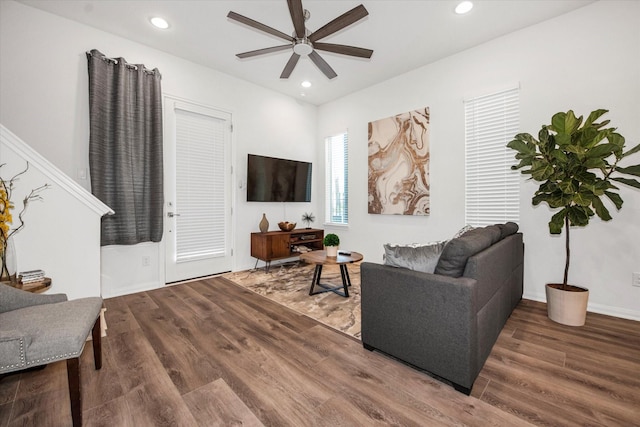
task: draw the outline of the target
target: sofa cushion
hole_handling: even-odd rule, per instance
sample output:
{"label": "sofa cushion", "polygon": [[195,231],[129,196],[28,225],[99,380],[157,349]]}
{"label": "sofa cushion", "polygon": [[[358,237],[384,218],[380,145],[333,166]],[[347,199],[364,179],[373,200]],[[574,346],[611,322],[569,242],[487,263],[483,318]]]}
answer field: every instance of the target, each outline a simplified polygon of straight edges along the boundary
{"label": "sofa cushion", "polygon": [[501,233],[501,235],[500,240],[501,240],[510,235],[514,234],[518,231],[519,227],[516,223],[512,222],[508,222],[504,224],[497,224],[500,229]]}
{"label": "sofa cushion", "polygon": [[412,244],[408,245],[388,244],[384,244],[385,256],[385,265],[429,273],[433,273],[438,262],[438,260],[446,244],[446,241],[426,244]]}
{"label": "sofa cushion", "polygon": [[462,277],[468,258],[482,251],[501,239],[502,234],[500,227],[496,225],[474,229],[467,232],[461,236],[450,240],[445,246],[434,270],[435,274],[439,274],[454,277]]}

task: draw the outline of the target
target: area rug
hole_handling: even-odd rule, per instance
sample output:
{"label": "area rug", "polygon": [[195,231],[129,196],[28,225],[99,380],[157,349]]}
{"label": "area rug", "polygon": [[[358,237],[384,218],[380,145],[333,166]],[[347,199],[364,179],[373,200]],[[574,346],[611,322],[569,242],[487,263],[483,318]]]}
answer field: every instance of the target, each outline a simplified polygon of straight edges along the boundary
{"label": "area rug", "polygon": [[[271,267],[269,273],[263,268],[227,273],[222,276],[256,293],[340,331],[344,333],[360,339],[361,328],[360,293],[360,264],[347,265],[352,286],[348,288],[350,297],[344,298],[332,292],[328,292],[310,296],[309,291],[315,266],[301,262],[293,262]],[[322,272],[321,283],[341,285],[341,277],[338,265],[325,265]]]}

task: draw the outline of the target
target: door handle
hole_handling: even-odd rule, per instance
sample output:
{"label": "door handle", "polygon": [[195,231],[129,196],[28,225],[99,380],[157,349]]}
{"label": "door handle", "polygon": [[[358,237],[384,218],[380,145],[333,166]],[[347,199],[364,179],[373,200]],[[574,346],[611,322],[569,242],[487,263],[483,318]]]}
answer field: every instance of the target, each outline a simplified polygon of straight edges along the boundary
{"label": "door handle", "polygon": [[175,213],[171,212],[167,212],[168,217],[180,216],[180,214]]}

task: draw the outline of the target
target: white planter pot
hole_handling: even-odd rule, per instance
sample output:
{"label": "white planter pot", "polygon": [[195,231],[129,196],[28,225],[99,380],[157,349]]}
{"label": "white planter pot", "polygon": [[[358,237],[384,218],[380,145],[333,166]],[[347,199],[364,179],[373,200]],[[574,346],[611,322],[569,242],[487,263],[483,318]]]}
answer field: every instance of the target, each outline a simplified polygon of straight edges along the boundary
{"label": "white planter pot", "polygon": [[556,288],[557,284],[547,284],[545,288],[546,293],[548,317],[553,321],[564,325],[573,326],[581,326],[585,324],[589,292],[587,289],[574,286],[568,285],[571,290],[564,290]]}
{"label": "white planter pot", "polygon": [[337,257],[338,246],[325,246],[326,254],[327,257]]}

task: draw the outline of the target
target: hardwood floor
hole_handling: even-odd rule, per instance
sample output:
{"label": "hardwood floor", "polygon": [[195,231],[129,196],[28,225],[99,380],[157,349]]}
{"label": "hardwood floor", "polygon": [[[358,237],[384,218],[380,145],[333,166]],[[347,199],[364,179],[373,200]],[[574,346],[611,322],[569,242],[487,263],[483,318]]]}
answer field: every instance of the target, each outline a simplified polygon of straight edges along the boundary
{"label": "hardwood floor", "polygon": [[[106,300],[107,337],[103,339],[103,370],[94,371],[91,346],[86,346],[80,365],[85,426],[208,426],[219,425],[280,426],[398,425],[543,426],[640,426],[640,323],[589,313],[584,328],[561,327],[546,318],[545,304],[524,300],[516,309],[501,334],[469,397],[448,386],[381,353],[364,350],[360,342],[281,306],[219,277]],[[42,370],[8,376],[0,380],[0,426],[71,426],[65,362],[56,362]]]}

